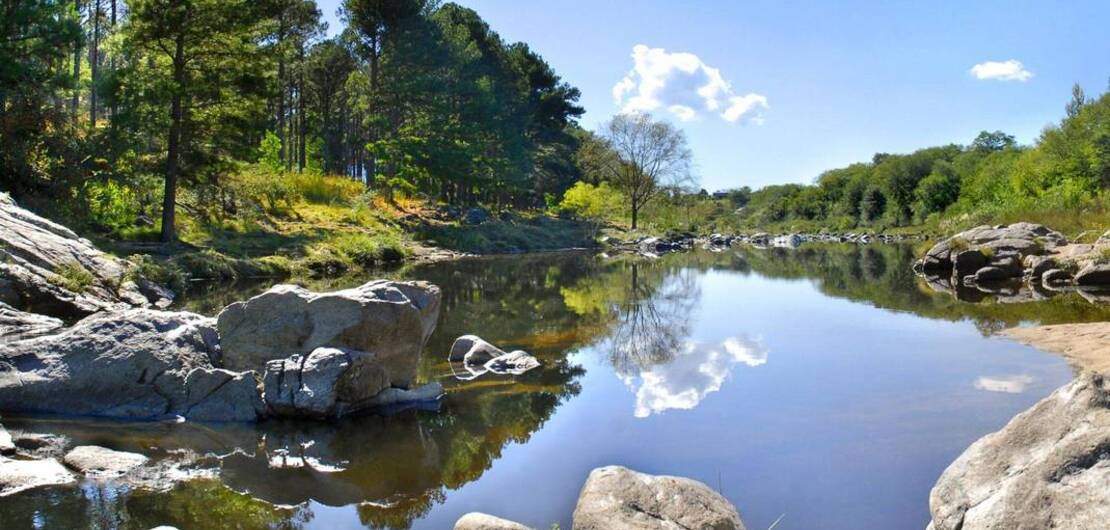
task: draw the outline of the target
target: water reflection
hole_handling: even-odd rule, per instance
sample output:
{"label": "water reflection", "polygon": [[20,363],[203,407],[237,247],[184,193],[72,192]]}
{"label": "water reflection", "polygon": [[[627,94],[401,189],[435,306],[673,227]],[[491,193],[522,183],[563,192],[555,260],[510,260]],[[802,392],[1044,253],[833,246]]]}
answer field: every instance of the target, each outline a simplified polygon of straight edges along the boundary
{"label": "water reflection", "polygon": [[986,391],[1016,394],[1024,392],[1029,385],[1034,382],[1034,378],[1028,375],[1020,374],[1022,375],[994,376],[982,376],[977,379],[975,383],[975,388]]}
{"label": "water reflection", "polygon": [[716,345],[702,345],[688,340],[683,349],[667,362],[643,368],[636,374],[620,374],[623,382],[636,395],[635,417],[643,418],[669,410],[689,410],[694,408],[709,394],[719,391],[737,364],[743,364],[753,368],[767,363],[767,349],[760,343],[745,337],[731,337]]}

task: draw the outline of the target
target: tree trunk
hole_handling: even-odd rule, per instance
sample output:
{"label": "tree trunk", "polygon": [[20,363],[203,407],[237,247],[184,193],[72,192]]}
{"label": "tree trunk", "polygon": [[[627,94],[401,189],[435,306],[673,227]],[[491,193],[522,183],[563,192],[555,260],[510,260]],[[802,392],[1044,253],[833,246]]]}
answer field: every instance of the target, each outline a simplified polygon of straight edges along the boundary
{"label": "tree trunk", "polygon": [[91,76],[90,99],[90,126],[95,128],[97,120],[97,83],[99,56],[100,22],[100,14],[101,0],[96,0],[92,4],[91,15],[93,26],[92,42],[90,48],[90,70]]}
{"label": "tree trunk", "polygon": [[179,167],[180,145],[184,117],[182,99],[185,77],[184,36],[183,32],[177,35],[175,42],[175,54],[173,62],[173,71],[174,87],[171,102],[171,123],[167,143],[167,159],[165,171],[165,182],[162,217],[161,240],[165,243],[172,243],[176,241],[175,221],[176,191]]}
{"label": "tree trunk", "polygon": [[[117,22],[117,6],[118,0],[111,0],[111,12],[110,25],[113,35],[115,31]],[[113,97],[110,103],[110,116],[115,116],[117,112],[117,105],[116,100],[119,98]],[[116,69],[116,60],[114,52],[110,57],[109,64],[110,73],[114,74]]]}
{"label": "tree trunk", "polygon": [[[74,82],[73,92],[70,109],[73,122],[76,126],[78,119],[79,96],[81,53],[84,37],[83,30],[79,30],[77,40],[75,44],[73,72]],[[81,4],[80,0],[75,0],[74,3],[78,18],[79,26],[80,20]]]}
{"label": "tree trunk", "polygon": [[631,229],[635,230],[637,227],[639,205],[633,203],[631,210]]}
{"label": "tree trunk", "polygon": [[306,166],[306,134],[305,111],[305,82],[304,78],[305,60],[305,43],[302,41],[299,48],[300,67],[298,71],[298,103],[299,125],[299,142],[298,146],[299,150],[298,171],[303,173]]}

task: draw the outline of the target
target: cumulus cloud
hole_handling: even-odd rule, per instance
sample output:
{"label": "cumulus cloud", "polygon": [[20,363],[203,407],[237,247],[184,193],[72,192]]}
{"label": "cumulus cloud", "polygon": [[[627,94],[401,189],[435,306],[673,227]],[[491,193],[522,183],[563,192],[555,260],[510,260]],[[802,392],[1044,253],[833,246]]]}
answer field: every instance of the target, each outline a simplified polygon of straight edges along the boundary
{"label": "cumulus cloud", "polygon": [[1028,80],[1033,77],[1033,73],[1026,69],[1022,62],[1012,59],[1005,61],[988,61],[974,65],[970,70],[971,75],[981,80],[989,80],[1018,81],[1023,82]]}
{"label": "cumulus cloud", "polygon": [[678,52],[669,52],[661,48],[652,48],[642,44],[634,46],[632,54],[634,68],[612,88],[613,101],[620,107],[622,112],[647,112],[664,111],[669,112],[682,121],[694,120],[703,112],[712,113],[731,123],[744,122],[759,124],[763,122],[762,111],[769,108],[767,97],[758,93],[737,94],[718,69],[705,64],[696,54]]}
{"label": "cumulus cloud", "polygon": [[766,364],[768,351],[760,342],[742,337],[729,337],[718,346],[701,346],[691,341],[685,343],[683,349],[670,361],[642,370],[638,375],[623,377],[624,382],[636,395],[635,417],[643,418],[672,409],[683,410],[693,409],[709,394],[719,390],[737,364],[743,364],[753,368]]}

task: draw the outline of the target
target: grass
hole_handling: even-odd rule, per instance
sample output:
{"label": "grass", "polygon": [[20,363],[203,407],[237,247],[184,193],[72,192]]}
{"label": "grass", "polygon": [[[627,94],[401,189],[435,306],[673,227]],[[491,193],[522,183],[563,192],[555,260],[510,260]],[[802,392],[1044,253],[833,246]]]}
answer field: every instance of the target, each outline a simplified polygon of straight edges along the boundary
{"label": "grass", "polygon": [[83,293],[96,282],[95,276],[77,263],[62,263],[55,272],[55,275],[49,278],[50,283],[68,290],[75,293]]}
{"label": "grass", "polygon": [[465,252],[482,254],[495,253],[505,253],[560,249],[593,246],[592,231],[584,222],[562,219],[539,213],[517,215],[506,221],[494,220],[478,225],[462,225],[458,223],[444,223],[424,226],[418,229],[416,236],[432,245]]}

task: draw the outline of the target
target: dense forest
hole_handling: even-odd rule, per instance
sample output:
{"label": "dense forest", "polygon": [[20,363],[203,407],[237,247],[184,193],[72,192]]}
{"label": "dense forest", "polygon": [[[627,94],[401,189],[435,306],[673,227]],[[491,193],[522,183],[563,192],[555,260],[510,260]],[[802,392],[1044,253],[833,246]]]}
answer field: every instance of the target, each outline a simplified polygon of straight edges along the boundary
{"label": "dense forest", "polygon": [[176,239],[174,212],[180,209],[200,220],[222,219],[259,197],[271,205],[289,200],[291,175],[342,175],[386,197],[420,193],[446,203],[538,206],[557,197],[579,177],[573,156],[582,133],[577,127],[579,90],[566,84],[526,43],[506,43],[472,10],[431,0],[346,0],[340,13],[347,27],[330,39],[313,0],[11,0],[0,7],[0,175],[4,189],[68,221],[116,231],[146,219],[165,242]]}

